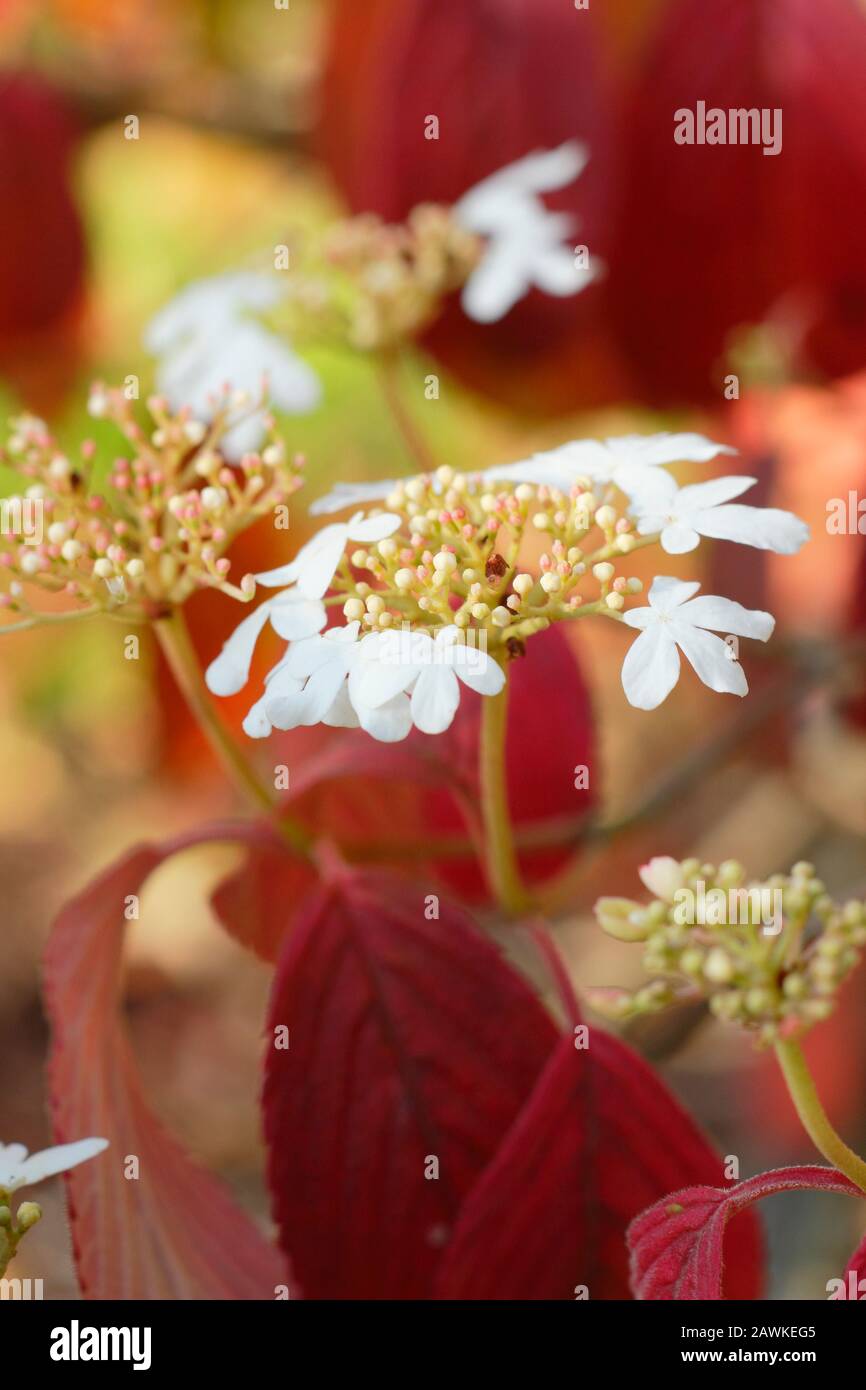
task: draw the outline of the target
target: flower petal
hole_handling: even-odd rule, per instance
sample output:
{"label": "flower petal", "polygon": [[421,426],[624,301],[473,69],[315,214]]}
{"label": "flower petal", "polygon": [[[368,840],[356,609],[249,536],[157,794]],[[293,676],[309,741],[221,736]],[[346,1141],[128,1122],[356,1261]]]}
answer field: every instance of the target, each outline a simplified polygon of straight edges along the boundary
{"label": "flower petal", "polygon": [[713,629],[727,634],[736,635],[767,641],[772,634],[776,622],[772,615],[761,610],[749,610],[736,602],[720,596],[702,595],[682,605],[675,615],[675,621],[697,627]]}
{"label": "flower petal", "polygon": [[622,668],[621,677],[624,691],[629,702],[638,709],[650,710],[659,706],[677,683],[680,671],[680,661],[675,642],[671,638],[665,625],[656,622],[639,635],[627,652]]}
{"label": "flower petal", "polygon": [[730,475],[695,484],[686,485],[678,489],[676,494],[675,507],[678,512],[714,508],[733,499],[749,489],[757,482],[756,478],[739,475]]}
{"label": "flower petal", "polygon": [[700,679],[706,686],[720,693],[729,693],[744,696],[749,692],[744,670],[734,658],[732,650],[721,638],[700,628],[688,627],[684,624],[675,624],[676,642]]}
{"label": "flower petal", "polygon": [[314,501],[309,509],[311,515],[330,514],[351,506],[382,500],[389,496],[397,485],[396,480],[384,480],[376,482],[339,482],[326,494]]}
{"label": "flower petal", "polygon": [[353,517],[347,525],[347,533],[349,540],[372,543],[380,541],[390,536],[399,529],[402,523],[401,517],[392,513],[384,512],[367,518]]}
{"label": "flower petal", "polygon": [[684,581],[670,576],[655,576],[648,594],[650,606],[658,612],[667,613],[683,604],[699,590],[701,584],[697,581]]}
{"label": "flower petal", "polygon": [[605,440],[605,446],[615,457],[618,464],[638,464],[646,466],[656,466],[681,461],[705,462],[720,454],[736,454],[738,450],[713,441],[698,433],[672,433],[663,432],[652,435],[637,435],[612,437]]}
{"label": "flower petal", "polygon": [[459,705],[460,695],[457,678],[449,666],[438,664],[424,668],[419,675],[411,695],[411,715],[413,723],[422,732],[432,735],[440,734],[448,728],[453,720]]}
{"label": "flower petal", "polygon": [[271,600],[270,623],[275,632],[286,641],[293,642],[311,637],[323,629],[327,621],[327,614],[324,606],[319,599],[307,599],[296,590],[290,589]]}
{"label": "flower petal", "polygon": [[735,505],[715,507],[711,510],[695,512],[691,519],[695,527],[702,535],[712,538],[732,541],[781,554],[795,554],[810,537],[809,526],[793,513],[778,509]]}
{"label": "flower petal", "polygon": [[449,657],[449,663],[461,681],[474,691],[486,696],[494,696],[500,692],[505,685],[506,677],[503,668],[485,652],[466,644],[460,644],[454,647]]}
{"label": "flower petal", "polygon": [[361,727],[372,737],[381,742],[391,743],[401,741],[407,737],[412,727],[412,718],[410,702],[405,694],[401,694],[375,709],[359,704],[355,706]]}
{"label": "flower petal", "polygon": [[[663,526],[660,535],[660,542],[663,550],[669,554],[686,554],[697,548],[700,542],[700,535],[692,526],[683,521],[677,521]],[[642,523],[638,528],[641,534],[652,533],[644,531]]]}
{"label": "flower petal", "polygon": [[461,296],[461,305],[467,316],[475,322],[492,323],[501,320],[527,291],[530,285],[520,244],[506,238],[490,242],[479,264],[466,281]]}
{"label": "flower petal", "polygon": [[109,1140],[102,1138],[89,1138],[49,1148],[33,1155],[23,1163],[21,1171],[23,1176],[19,1185],[35,1184],[47,1178],[66,1171],[93,1158],[108,1148]]}
{"label": "flower petal", "polygon": [[224,645],[220,654],[208,667],[205,673],[205,681],[208,688],[215,695],[225,697],[233,695],[242,689],[247,682],[256,642],[270,615],[272,601],[266,601],[240,623]]}

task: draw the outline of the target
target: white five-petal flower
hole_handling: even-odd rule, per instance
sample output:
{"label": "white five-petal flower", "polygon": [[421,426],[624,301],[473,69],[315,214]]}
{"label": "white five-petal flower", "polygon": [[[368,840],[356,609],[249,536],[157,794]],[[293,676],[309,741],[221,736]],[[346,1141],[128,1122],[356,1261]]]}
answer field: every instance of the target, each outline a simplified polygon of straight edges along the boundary
{"label": "white five-petal flower", "polygon": [[680,461],[705,462],[720,454],[735,454],[736,450],[694,433],[659,433],[645,436],[635,435],[608,438],[604,440],[577,440],[535,455],[529,459],[487,470],[486,477],[553,487],[567,494],[578,478],[585,478],[601,487],[612,483],[629,497],[639,499],[649,490],[650,497],[659,479],[669,476],[662,471],[664,465]]}
{"label": "white five-petal flower", "polygon": [[[262,701],[267,719],[274,727],[285,730],[319,723],[339,727],[361,727],[380,742],[398,742],[408,735],[412,722],[408,697],[400,691],[373,709],[363,698],[361,687],[363,671],[377,659],[377,634],[371,634],[362,641],[358,641],[360,622],[355,621],[294,644],[274,672]],[[287,688],[288,682],[294,682],[294,688]]]}
{"label": "white five-petal flower", "polygon": [[[155,383],[174,411],[187,405],[198,419],[209,419],[226,385],[255,399],[266,382],[269,399],[280,409],[299,415],[313,410],[321,400],[321,384],[314,370],[291,351],[287,344],[250,315],[275,307],[285,292],[279,277],[269,273],[240,271],[223,274],[189,284],[154,316],[145,330],[144,347],[158,359]],[[264,411],[246,410],[221,443],[229,457],[234,458],[257,447],[264,433]]]}
{"label": "white five-petal flower", "polygon": [[381,513],[364,519],[362,512],[358,512],[345,523],[332,523],[322,528],[301,549],[293,561],[276,569],[256,575],[257,582],[267,588],[295,584],[300,593],[309,598],[321,598],[327,592],[348,541],[374,544],[392,535],[402,525],[400,516],[388,513]]}
{"label": "white five-petal flower", "polygon": [[680,650],[685,655],[702,682],[715,691],[744,695],[748,693],[746,677],[730,646],[711,631],[768,641],[776,622],[770,613],[747,609],[732,600],[716,596],[693,597],[700,587],[699,583],[682,581],[671,577],[656,577],[648,593],[649,607],[633,609],[623,614],[623,622],[641,632],[627,653],[622,670],[622,683],[627,698],[634,707],[650,710],[661,704],[676,684],[680,673]]}
{"label": "white five-petal flower", "polygon": [[64,1172],[85,1162],[96,1156],[108,1147],[109,1141],[102,1138],[88,1138],[64,1145],[52,1147],[31,1155],[23,1144],[16,1143],[5,1145],[0,1142],[0,1189],[8,1194],[22,1187],[36,1184],[48,1178]]}
{"label": "white five-petal flower", "polygon": [[422,631],[383,632],[364,639],[362,647],[375,640],[375,659],[362,665],[359,676],[359,698],[373,709],[381,708],[402,692],[411,691],[411,720],[420,731],[432,735],[444,732],[452,722],[459,704],[460,694],[458,680],[484,696],[498,695],[505,683],[505,672],[486,652],[462,641],[459,629],[452,624],[440,629],[434,637]]}
{"label": "white five-petal flower", "polygon": [[[390,536],[402,523],[397,515],[382,513],[365,519],[359,511],[346,523],[332,523],[318,532],[301,549],[293,561],[276,569],[255,575],[256,582],[267,588],[286,586],[279,594],[261,604],[241,622],[205,673],[206,684],[214,694],[225,697],[235,694],[247,683],[256,643],[267,622],[285,641],[294,642],[310,637],[326,626],[327,616],[322,599],[330,585],[348,540],[373,543]],[[257,704],[249,713],[250,728],[264,727],[265,709]]]}
{"label": "white five-petal flower", "polygon": [[549,211],[539,195],[566,187],[580,175],[589,159],[585,147],[573,140],[554,149],[536,151],[494,173],[469,190],[453,207],[454,217],[469,231],[488,240],[486,249],[478,266],[469,276],[462,293],[462,305],[469,318],[486,323],[499,321],[533,286],[557,298],[577,294],[599,276],[599,264],[584,269],[577,264],[573,247],[564,241],[577,227],[571,215]]}
{"label": "white five-petal flower", "polygon": [[809,538],[809,527],[793,513],[778,509],[728,504],[756,483],[755,477],[729,476],[679,488],[673,476],[657,469],[652,485],[647,487],[633,507],[639,533],[645,536],[659,532],[662,548],[669,554],[686,553],[696,548],[702,536],[731,541],[782,554],[795,554]]}

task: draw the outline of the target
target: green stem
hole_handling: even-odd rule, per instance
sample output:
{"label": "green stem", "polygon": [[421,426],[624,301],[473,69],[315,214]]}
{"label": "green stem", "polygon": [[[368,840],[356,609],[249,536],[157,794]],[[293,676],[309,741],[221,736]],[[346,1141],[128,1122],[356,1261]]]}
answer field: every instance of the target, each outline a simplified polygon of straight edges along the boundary
{"label": "green stem", "polygon": [[823,1108],[801,1048],[797,1042],[777,1042],[775,1051],[797,1113],[812,1142],[832,1166],[844,1174],[866,1193],[866,1163],[844,1143],[831,1124]]}
{"label": "green stem", "polygon": [[481,698],[482,711],[479,762],[483,826],[485,834],[486,868],[491,890],[504,910],[515,916],[525,912],[530,906],[530,900],[521,880],[517,862],[509,814],[505,762],[505,739],[507,723],[508,687],[506,683],[499,695]]}
{"label": "green stem", "polygon": [[432,473],[437,466],[435,457],[405,406],[399,378],[399,355],[393,350],[386,350],[380,356],[380,374],[384,396],[393,419],[420,473]]}

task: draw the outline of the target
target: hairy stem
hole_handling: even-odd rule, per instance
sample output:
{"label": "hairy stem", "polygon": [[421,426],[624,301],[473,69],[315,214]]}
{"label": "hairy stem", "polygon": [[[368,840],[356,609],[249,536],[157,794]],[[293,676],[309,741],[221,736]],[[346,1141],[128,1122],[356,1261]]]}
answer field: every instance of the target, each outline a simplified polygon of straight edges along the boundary
{"label": "hairy stem", "polygon": [[776,1054],[797,1113],[809,1137],[828,1162],[866,1192],[866,1163],[844,1143],[831,1124],[823,1108],[801,1048],[797,1042],[779,1042],[775,1044]]}
{"label": "hairy stem", "polygon": [[501,692],[494,697],[482,697],[482,714],[479,762],[483,822],[485,835],[485,858],[487,875],[491,889],[502,908],[514,917],[526,911],[531,903],[519,875],[508,805],[505,760],[505,739],[507,723],[508,687],[506,683]]}

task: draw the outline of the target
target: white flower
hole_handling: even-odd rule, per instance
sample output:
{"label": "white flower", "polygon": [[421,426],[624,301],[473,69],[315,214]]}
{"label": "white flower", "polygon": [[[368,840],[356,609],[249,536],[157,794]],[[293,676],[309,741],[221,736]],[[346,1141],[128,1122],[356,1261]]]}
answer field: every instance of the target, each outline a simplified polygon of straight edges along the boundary
{"label": "white flower", "polygon": [[672,903],[678,890],[683,886],[685,876],[681,864],[670,856],[655,856],[639,869],[639,876],[649,891],[658,899]]}
{"label": "white flower", "polygon": [[292,641],[305,638],[321,630],[327,621],[326,609],[319,599],[310,599],[295,589],[288,589],[273,598],[262,603],[240,623],[205,673],[206,686],[217,696],[226,697],[236,694],[247,683],[255,647],[259,636],[268,622],[283,640]]}
{"label": "white flower", "polygon": [[[439,630],[434,638],[421,631],[386,632],[370,636],[376,640],[375,660],[360,667],[359,698],[373,709],[381,708],[401,692],[411,690],[411,720],[419,730],[430,735],[444,732],[452,722],[460,700],[458,679],[482,695],[491,696],[498,694],[506,683],[503,670],[486,652],[460,641],[460,630],[451,624]],[[362,648],[372,640],[365,637]]]}
{"label": "white flower", "polygon": [[680,461],[705,462],[720,454],[735,454],[736,450],[693,433],[615,436],[604,440],[577,440],[535,455],[529,459],[487,470],[487,477],[552,487],[567,494],[577,478],[586,478],[601,487],[612,483],[631,498],[639,499],[665,475],[661,470],[663,465]]}
{"label": "white flower", "polygon": [[768,641],[776,622],[770,613],[746,609],[736,602],[717,596],[692,597],[701,586],[696,582],[686,582],[670,577],[656,577],[649,591],[649,607],[634,609],[623,614],[623,622],[642,631],[626,655],[622,670],[623,687],[630,704],[649,711],[661,704],[676,684],[680,673],[679,648],[686,657],[703,683],[712,689],[744,696],[749,691],[745,675],[727,643],[706,629]]}
{"label": "white flower", "polygon": [[49,1148],[29,1156],[25,1145],[15,1143],[8,1145],[0,1144],[0,1190],[11,1193],[26,1185],[33,1185],[84,1163],[108,1148],[109,1141],[102,1138],[88,1138],[64,1145]]}
{"label": "white flower", "polygon": [[477,268],[470,274],[462,293],[462,306],[469,317],[484,324],[500,320],[533,287],[557,297],[577,294],[597,277],[598,268],[580,268],[576,263],[574,248],[564,241],[576,228],[571,215],[548,211],[539,194],[563,188],[577,179],[589,159],[585,147],[573,140],[553,149],[534,152],[496,172],[468,191],[452,208],[456,219],[469,231],[488,240],[487,247]]}
{"label": "white flower", "polygon": [[266,718],[274,727],[285,730],[319,723],[339,727],[361,727],[380,742],[399,742],[409,734],[412,723],[409,700],[401,690],[373,708],[364,700],[361,689],[363,673],[377,659],[379,634],[370,634],[362,642],[357,641],[361,623],[355,621],[341,628],[333,628],[325,633],[294,644],[278,668],[271,674],[273,678],[263,699]]}
{"label": "white flower", "polygon": [[301,549],[293,561],[276,569],[256,575],[257,582],[266,587],[276,587],[295,583],[300,593],[309,598],[321,598],[329,588],[348,540],[373,544],[393,534],[401,525],[401,518],[395,514],[383,513],[366,518],[358,511],[347,523],[333,523],[322,528]]}
{"label": "white flower", "polygon": [[331,514],[348,507],[386,499],[398,485],[397,480],[382,480],[373,482],[337,482],[329,493],[313,501],[309,509],[311,515]]}
{"label": "white flower", "polygon": [[[291,413],[307,413],[321,401],[321,385],[316,373],[290,350],[284,342],[249,315],[276,305],[284,294],[284,286],[274,274],[255,272],[231,272],[191,283],[157,313],[145,330],[144,348],[158,359],[156,386],[174,411],[188,405],[197,419],[209,419],[226,384],[256,399],[266,381],[269,398],[277,407]],[[221,442],[229,457],[238,457],[259,445],[264,431],[264,411],[246,411]]]}
{"label": "white flower", "polygon": [[[286,585],[281,593],[259,605],[236,629],[205,673],[205,682],[213,694],[225,697],[237,693],[247,682],[257,640],[267,623],[286,641],[292,642],[311,637],[326,626],[327,614],[322,599],[330,585],[348,540],[372,543],[391,535],[402,523],[398,516],[383,513],[366,519],[359,511],[348,523],[334,523],[325,527],[303,546],[293,561],[276,569],[254,575],[257,582],[268,589]],[[259,701],[247,715],[251,737],[263,736],[269,732],[265,707]]]}
{"label": "white flower", "polygon": [[744,476],[732,476],[713,479],[702,483],[679,487],[671,475],[656,469],[654,482],[640,497],[634,508],[638,532],[644,536],[660,532],[661,547],[669,554],[680,554],[696,549],[702,537],[733,541],[782,554],[795,554],[810,537],[807,524],[792,513],[778,509],[726,504],[752,486],[758,480]]}

